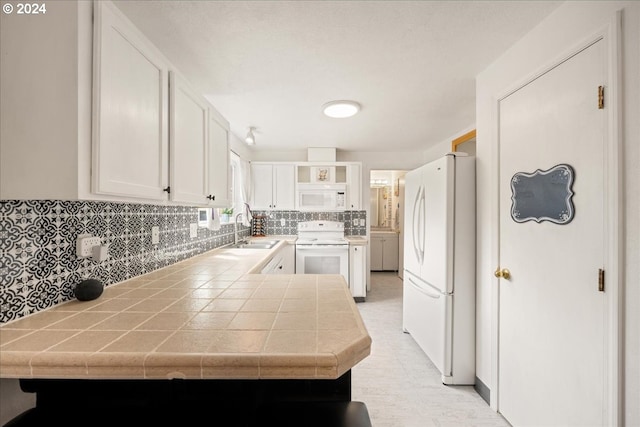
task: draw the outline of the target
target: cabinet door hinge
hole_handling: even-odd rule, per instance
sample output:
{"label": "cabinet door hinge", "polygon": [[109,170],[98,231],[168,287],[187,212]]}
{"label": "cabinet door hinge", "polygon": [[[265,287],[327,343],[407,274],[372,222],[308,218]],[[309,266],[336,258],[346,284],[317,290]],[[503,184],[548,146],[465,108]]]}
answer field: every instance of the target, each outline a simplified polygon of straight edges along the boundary
{"label": "cabinet door hinge", "polygon": [[603,292],[605,291],[605,273],[603,269],[599,269],[598,274],[598,291]]}
{"label": "cabinet door hinge", "polygon": [[604,86],[599,86],[598,89],[598,108],[600,109],[604,109]]}

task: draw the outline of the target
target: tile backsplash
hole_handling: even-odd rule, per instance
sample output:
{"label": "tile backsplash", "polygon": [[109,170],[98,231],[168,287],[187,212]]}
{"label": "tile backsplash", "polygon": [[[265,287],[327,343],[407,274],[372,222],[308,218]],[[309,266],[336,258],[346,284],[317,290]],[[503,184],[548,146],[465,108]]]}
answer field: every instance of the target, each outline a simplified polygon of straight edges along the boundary
{"label": "tile backsplash", "polygon": [[[207,251],[234,242],[234,224],[223,224],[217,232],[199,226],[196,238],[190,238],[190,224],[198,222],[198,207],[85,201],[30,200],[26,201],[1,200],[0,205],[0,325],[74,298],[73,289],[81,281],[87,278],[95,278],[107,285],[120,282],[178,262]],[[254,213],[267,215],[266,233],[270,235],[295,235],[298,221],[319,220],[345,221],[345,235],[366,235],[366,211],[353,211],[334,213],[318,212],[277,211]],[[107,261],[101,262],[76,258],[76,237],[81,234],[90,234],[100,237],[102,245],[109,245]],[[160,231],[160,244],[151,244],[151,226],[158,226]],[[248,236],[251,229],[241,226],[241,236]],[[281,226],[281,219],[285,219],[285,225]]]}
{"label": "tile backsplash", "polygon": [[[255,215],[266,215],[266,224],[265,235],[293,235],[297,234],[297,226],[298,222],[307,221],[323,220],[344,222],[345,226],[345,235],[350,236],[362,236],[366,235],[366,211],[325,212],[276,211],[251,211]],[[282,225],[282,219],[284,219],[284,225]]]}

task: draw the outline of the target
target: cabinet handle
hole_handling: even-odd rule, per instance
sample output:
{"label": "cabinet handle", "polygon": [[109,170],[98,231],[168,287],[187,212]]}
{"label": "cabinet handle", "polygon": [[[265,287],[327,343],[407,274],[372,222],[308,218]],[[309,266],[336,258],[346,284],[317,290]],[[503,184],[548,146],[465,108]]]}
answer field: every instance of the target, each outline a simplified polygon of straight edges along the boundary
{"label": "cabinet handle", "polygon": [[211,196],[213,195],[209,195],[208,194],[207,199],[214,201],[212,200],[215,200],[215,195]]}

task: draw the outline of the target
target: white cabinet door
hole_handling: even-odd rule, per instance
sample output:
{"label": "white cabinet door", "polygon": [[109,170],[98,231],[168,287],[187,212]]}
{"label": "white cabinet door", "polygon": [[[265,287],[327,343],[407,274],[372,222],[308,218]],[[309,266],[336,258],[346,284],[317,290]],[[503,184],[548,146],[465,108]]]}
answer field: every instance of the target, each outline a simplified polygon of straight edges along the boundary
{"label": "white cabinet door", "polygon": [[371,250],[370,259],[370,269],[373,271],[381,271],[383,268],[383,238],[380,236],[372,236],[370,243]]}
{"label": "white cabinet door", "polygon": [[251,164],[251,177],[252,185],[251,189],[252,197],[252,201],[251,208],[259,210],[269,209],[273,209],[272,195],[273,189],[273,164]]}
{"label": "white cabinet door", "polygon": [[287,164],[283,165],[273,165],[273,194],[272,198],[273,204],[273,208],[280,210],[293,210],[295,207],[295,165],[291,164]]}
{"label": "white cabinet door", "polygon": [[172,201],[191,203],[202,205],[207,203],[207,173],[206,169],[207,161],[208,129],[208,106],[205,100],[195,93],[184,79],[172,71],[170,77],[171,94],[170,100],[170,197]]}
{"label": "white cabinet door", "polygon": [[208,175],[207,198],[210,206],[225,207],[230,206],[229,199],[230,184],[229,175],[229,126],[228,122],[213,109],[209,108],[209,131],[208,160],[207,169]]}
{"label": "white cabinet door", "polygon": [[288,164],[254,163],[251,165],[252,177],[252,209],[267,209],[290,210],[295,209],[295,164]]}
{"label": "white cabinet door", "polygon": [[347,191],[349,200],[347,207],[350,210],[360,210],[362,205],[361,204],[362,183],[361,180],[361,169],[360,164],[350,164],[347,169],[348,179],[348,187]]}
{"label": "white cabinet door", "polygon": [[386,235],[383,237],[382,254],[382,269],[386,271],[397,271],[399,258],[398,237],[397,235]]}
{"label": "white cabinet door", "polygon": [[366,246],[362,245],[352,245],[350,248],[350,277],[349,286],[354,297],[358,299],[364,299],[366,296]]}
{"label": "white cabinet door", "polygon": [[295,245],[287,243],[280,251],[282,255],[282,268],[280,272],[282,274],[295,274]]}
{"label": "white cabinet door", "polygon": [[167,196],[164,190],[168,184],[168,129],[167,125],[168,95],[168,63],[120,13],[114,6],[107,2],[95,2],[96,12],[94,31],[94,100],[92,166],[92,189],[93,193],[159,200],[166,200]]}

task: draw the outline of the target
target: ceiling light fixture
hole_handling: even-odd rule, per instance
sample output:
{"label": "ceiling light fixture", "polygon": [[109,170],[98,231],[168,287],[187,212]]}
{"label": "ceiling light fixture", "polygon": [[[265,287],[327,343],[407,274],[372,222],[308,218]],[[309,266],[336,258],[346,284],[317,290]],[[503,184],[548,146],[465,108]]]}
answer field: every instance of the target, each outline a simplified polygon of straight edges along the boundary
{"label": "ceiling light fixture", "polygon": [[359,112],[360,108],[361,108],[360,104],[354,101],[344,100],[340,100],[338,101],[332,101],[327,103],[322,106],[323,113],[329,117],[336,118],[346,118],[351,117]]}
{"label": "ceiling light fixture", "polygon": [[256,144],[255,143],[255,136],[253,132],[254,128],[255,127],[249,127],[249,130],[245,138],[245,142],[250,145]]}

